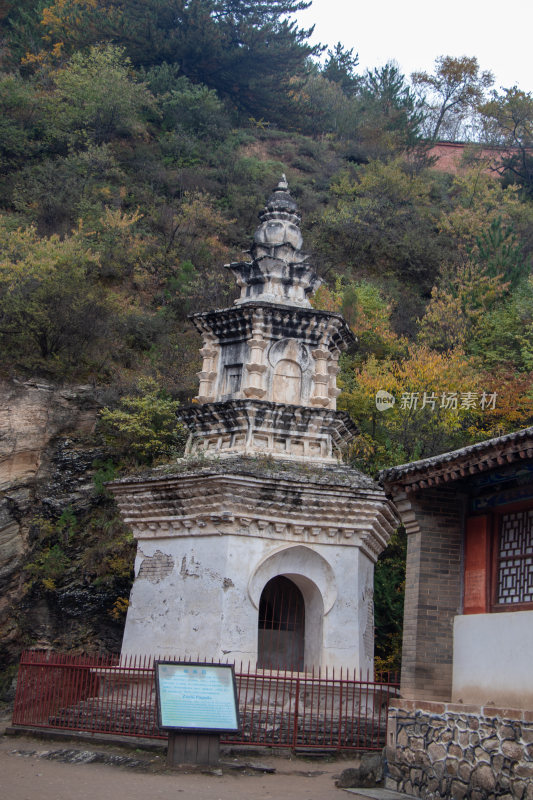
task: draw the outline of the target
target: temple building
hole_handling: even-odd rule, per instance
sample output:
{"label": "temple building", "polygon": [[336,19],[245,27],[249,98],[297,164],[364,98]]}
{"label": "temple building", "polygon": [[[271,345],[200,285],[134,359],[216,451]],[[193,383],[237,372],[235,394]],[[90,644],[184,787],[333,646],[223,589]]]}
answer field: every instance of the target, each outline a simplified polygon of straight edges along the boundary
{"label": "temple building", "polygon": [[262,210],[248,260],[228,265],[241,291],[233,307],[194,314],[191,319],[203,339],[199,392],[195,402],[179,412],[190,433],[184,458],[147,476],[117,480],[111,486],[124,519],[139,542],[122,652],[248,660],[264,668],[303,669],[321,666],[345,666],[365,672],[373,668],[373,568],[397,523],[396,512],[381,487],[365,475],[342,464],[342,456],[357,431],[347,413],[336,411],[338,360],[342,351],[356,342],[342,315],[314,309],[309,298],[321,282],[303,249],[299,212],[284,176]]}
{"label": "temple building", "polygon": [[457,450],[381,471],[381,482],[398,509],[408,537],[401,688],[401,697],[389,709],[388,787],[431,800],[435,797],[472,798],[533,798],[533,788],[533,428],[530,427]]}

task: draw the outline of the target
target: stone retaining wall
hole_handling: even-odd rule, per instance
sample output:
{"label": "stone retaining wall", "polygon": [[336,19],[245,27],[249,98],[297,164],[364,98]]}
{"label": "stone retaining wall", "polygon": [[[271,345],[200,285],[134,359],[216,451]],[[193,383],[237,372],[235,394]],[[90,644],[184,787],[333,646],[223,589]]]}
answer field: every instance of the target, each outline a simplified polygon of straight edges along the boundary
{"label": "stone retaining wall", "polygon": [[403,701],[389,708],[388,743],[386,751],[388,766],[387,788],[394,789],[429,800],[440,798],[452,798],[458,800],[533,800],[533,711],[525,711],[446,703]]}

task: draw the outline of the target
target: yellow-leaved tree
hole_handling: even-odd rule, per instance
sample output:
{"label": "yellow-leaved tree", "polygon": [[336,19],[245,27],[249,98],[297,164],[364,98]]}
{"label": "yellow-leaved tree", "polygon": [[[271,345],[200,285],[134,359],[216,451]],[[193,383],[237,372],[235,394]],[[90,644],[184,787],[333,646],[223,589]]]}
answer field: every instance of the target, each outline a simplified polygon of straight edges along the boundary
{"label": "yellow-leaved tree", "polygon": [[[446,352],[437,352],[424,345],[410,344],[405,357],[379,359],[373,354],[355,371],[350,388],[339,397],[339,406],[348,411],[360,429],[360,436],[354,447],[354,458],[361,467],[370,470],[427,456],[460,446],[471,440],[471,434],[481,411],[479,403],[490,387],[484,387],[482,377],[462,350],[457,349]],[[388,392],[388,403],[378,408],[376,401],[379,392]]]}

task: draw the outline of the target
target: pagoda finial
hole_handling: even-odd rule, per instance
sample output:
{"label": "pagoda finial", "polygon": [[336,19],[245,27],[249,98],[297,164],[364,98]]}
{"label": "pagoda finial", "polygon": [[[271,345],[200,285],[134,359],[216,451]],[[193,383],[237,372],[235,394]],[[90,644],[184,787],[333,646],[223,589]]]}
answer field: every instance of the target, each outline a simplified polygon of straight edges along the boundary
{"label": "pagoda finial", "polygon": [[233,272],[241,289],[241,296],[235,302],[239,304],[258,301],[310,308],[309,297],[321,283],[307,257],[302,251],[303,241],[300,226],[301,219],[297,203],[290,193],[286,176],[282,174],[277,186],[270,195],[265,206],[259,214],[260,223],[256,229],[252,246],[249,252],[252,258],[252,262],[238,262],[227,265]]}

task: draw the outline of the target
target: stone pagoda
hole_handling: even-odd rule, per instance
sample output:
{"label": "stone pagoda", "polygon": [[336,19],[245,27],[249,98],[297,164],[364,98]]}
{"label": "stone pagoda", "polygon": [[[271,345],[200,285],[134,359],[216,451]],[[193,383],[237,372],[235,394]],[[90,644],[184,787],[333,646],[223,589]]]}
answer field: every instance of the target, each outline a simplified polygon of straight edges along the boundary
{"label": "stone pagoda", "polygon": [[154,470],[149,477],[125,478],[110,485],[122,514],[139,543],[123,643],[123,652],[249,660],[260,667],[303,668],[335,665],[371,671],[373,663],[373,566],[398,521],[381,488],[363,473],[341,465],[342,452],[357,432],[347,413],[336,411],[338,361],[341,352],[355,341],[341,315],[313,309],[308,299],[321,282],[303,251],[299,212],[284,176],[262,210],[248,261],[228,264],[242,292],[232,308],[193,314],[192,320],[203,340],[199,393],[195,403],[179,412],[190,433],[185,455],[170,472]]}

